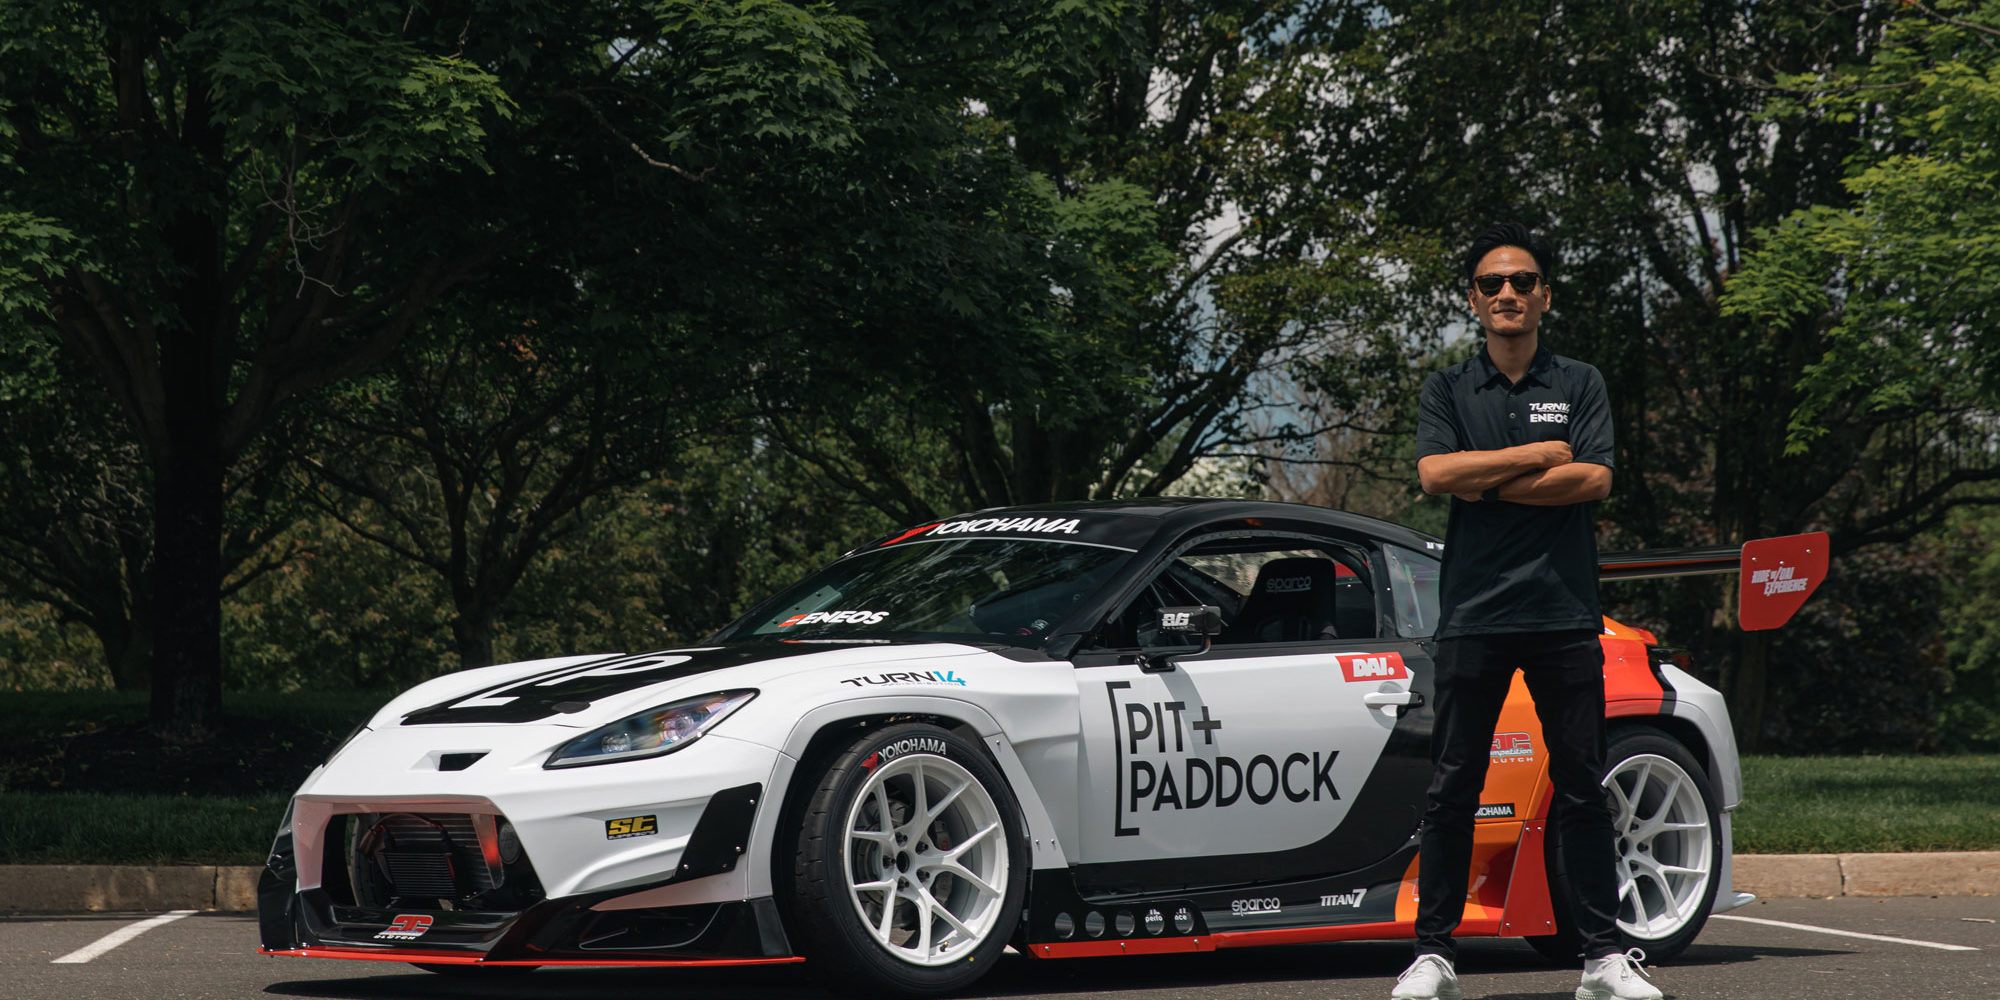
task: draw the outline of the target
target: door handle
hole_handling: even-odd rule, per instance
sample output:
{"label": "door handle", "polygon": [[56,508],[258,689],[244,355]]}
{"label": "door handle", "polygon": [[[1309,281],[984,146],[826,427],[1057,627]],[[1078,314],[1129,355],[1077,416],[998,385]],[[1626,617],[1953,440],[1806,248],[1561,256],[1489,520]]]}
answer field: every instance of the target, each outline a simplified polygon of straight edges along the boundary
{"label": "door handle", "polygon": [[1401,708],[1421,706],[1424,702],[1420,693],[1413,691],[1379,691],[1365,694],[1362,699],[1365,706],[1379,709],[1389,718],[1399,718]]}

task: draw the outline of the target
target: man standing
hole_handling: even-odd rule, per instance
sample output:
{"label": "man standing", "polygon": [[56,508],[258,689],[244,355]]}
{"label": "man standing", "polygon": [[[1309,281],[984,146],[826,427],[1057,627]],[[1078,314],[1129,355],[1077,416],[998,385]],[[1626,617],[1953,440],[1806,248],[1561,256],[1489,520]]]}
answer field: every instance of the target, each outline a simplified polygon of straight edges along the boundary
{"label": "man standing", "polygon": [[1603,379],[1595,367],[1552,353],[1539,343],[1538,326],[1551,304],[1552,250],[1520,224],[1503,224],[1478,237],[1463,258],[1469,301],[1485,335],[1479,356],[1430,376],[1421,393],[1417,446],[1420,482],[1427,493],[1452,495],[1440,591],[1433,753],[1434,771],[1420,837],[1416,960],[1398,980],[1394,1000],[1459,1000],[1452,933],[1460,921],[1467,892],[1474,817],[1485,778],[1493,732],[1515,669],[1523,669],[1548,745],[1562,858],[1571,892],[1570,909],[1586,961],[1577,1000],[1661,998],[1638,967],[1643,955],[1620,953],[1616,924],[1617,888],[1610,815],[1601,785],[1606,744],[1593,502],[1608,495],[1612,478],[1612,435]]}

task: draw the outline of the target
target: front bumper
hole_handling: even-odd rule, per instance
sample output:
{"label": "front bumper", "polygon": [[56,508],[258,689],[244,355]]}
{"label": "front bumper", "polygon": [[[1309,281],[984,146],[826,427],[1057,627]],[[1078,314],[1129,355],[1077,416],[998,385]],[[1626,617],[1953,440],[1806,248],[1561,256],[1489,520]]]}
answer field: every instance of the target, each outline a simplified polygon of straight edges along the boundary
{"label": "front bumper", "polygon": [[439,773],[435,751],[413,755],[420,737],[435,742],[436,735],[392,731],[355,753],[352,747],[303,786],[269,856],[259,887],[260,936],[265,953],[442,964],[701,964],[791,960],[790,946],[769,896],[748,899],[741,865],[776,752],[713,735],[665,758],[559,771],[542,771],[534,754],[476,772]]}

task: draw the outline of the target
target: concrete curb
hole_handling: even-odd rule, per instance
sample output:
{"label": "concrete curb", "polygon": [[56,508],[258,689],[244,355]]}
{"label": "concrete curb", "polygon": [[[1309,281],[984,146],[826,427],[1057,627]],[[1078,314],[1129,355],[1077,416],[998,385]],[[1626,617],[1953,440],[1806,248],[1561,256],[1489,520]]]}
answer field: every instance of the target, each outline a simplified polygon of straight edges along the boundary
{"label": "concrete curb", "polygon": [[1736,855],[1731,888],[1769,898],[1799,898],[1803,897],[1992,895],[2000,892],[2000,851],[1978,852],[1889,853],[1820,855]]}
{"label": "concrete curb", "polygon": [[[263,869],[256,866],[164,866],[0,865],[0,912],[33,913],[194,909],[224,912],[254,912],[256,886]],[[1768,898],[1982,895],[2000,894],[2000,851],[1887,854],[1790,855],[1736,855],[1733,889]]]}
{"label": "concrete curb", "polygon": [[115,866],[93,865],[0,865],[0,911],[26,912],[154,911],[184,909],[247,913],[256,909],[256,886],[263,869],[257,866]]}

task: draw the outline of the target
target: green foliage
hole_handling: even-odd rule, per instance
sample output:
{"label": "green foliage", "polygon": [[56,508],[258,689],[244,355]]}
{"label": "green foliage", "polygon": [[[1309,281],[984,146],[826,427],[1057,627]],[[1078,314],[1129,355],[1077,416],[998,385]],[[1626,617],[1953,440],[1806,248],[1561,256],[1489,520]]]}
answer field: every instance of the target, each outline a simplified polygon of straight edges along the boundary
{"label": "green foliage", "polygon": [[1988,751],[2000,750],[2000,519],[1989,508],[1960,513],[1944,536],[1946,572],[1940,606],[1951,673],[1949,695],[1942,705],[1940,727],[1948,749]]}
{"label": "green foliage", "polygon": [[1991,138],[2000,131],[2000,4],[1985,0],[1947,0],[1931,7],[1897,11],[1873,60],[1830,73],[1784,77],[1780,82],[1802,94],[1801,106],[1863,124],[1868,142],[1848,159],[1842,181],[1849,203],[1805,207],[1758,234],[1763,244],[1730,282],[1725,311],[1764,323],[1811,317],[1826,329],[1822,356],[1804,372],[1803,395],[1791,416],[1789,449],[1803,453],[1854,413],[1960,412],[1991,408],[2000,397],[2000,342],[1992,333],[2000,313],[2000,292],[1980,277],[2000,264],[2000,155]]}

